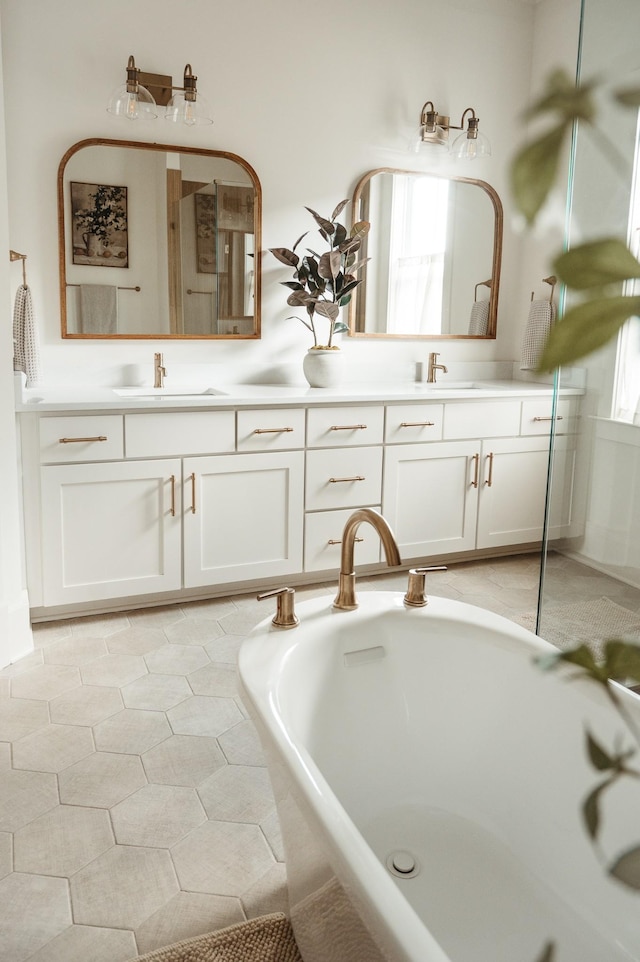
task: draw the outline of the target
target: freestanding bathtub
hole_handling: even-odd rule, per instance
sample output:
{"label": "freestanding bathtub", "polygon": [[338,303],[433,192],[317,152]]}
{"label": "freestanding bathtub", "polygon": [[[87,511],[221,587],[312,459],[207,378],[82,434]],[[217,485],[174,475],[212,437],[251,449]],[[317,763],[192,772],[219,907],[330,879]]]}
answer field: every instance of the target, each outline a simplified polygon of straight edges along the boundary
{"label": "freestanding bathtub", "polygon": [[[536,962],[544,956],[558,962],[624,962],[640,958],[640,895],[607,876],[605,863],[640,841],[640,784],[617,786],[603,802],[602,860],[589,840],[581,819],[581,802],[602,776],[589,765],[585,750],[585,725],[608,747],[624,734],[624,727],[604,693],[593,682],[568,680],[571,668],[547,673],[533,665],[534,655],[554,649],[530,632],[481,608],[433,597],[426,608],[406,609],[400,593],[361,592],[357,611],[333,610],[330,597],[299,604],[300,625],[293,631],[278,631],[267,618],[243,644],[238,658],[241,689],[266,751],[283,833],[292,923],[304,962]],[[640,698],[620,688],[628,710],[635,712]]]}

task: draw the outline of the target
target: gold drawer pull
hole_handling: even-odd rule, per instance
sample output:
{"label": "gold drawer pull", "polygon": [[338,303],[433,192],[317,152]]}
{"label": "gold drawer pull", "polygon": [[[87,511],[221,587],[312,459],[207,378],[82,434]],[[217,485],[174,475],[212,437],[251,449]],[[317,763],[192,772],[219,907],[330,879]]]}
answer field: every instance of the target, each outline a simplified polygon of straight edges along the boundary
{"label": "gold drawer pull", "polygon": [[329,428],[330,431],[353,430],[362,430],[367,429],[367,424],[356,424],[354,425],[334,425]]}
{"label": "gold drawer pull", "polygon": [[170,512],[171,516],[175,516],[176,513],[175,508],[175,475],[171,475],[169,480],[171,485],[171,501]]}
{"label": "gold drawer pull", "polygon": [[289,433],[294,431],[294,427],[284,427],[282,428],[272,428],[268,429],[258,428],[254,429],[253,433],[258,435],[272,433]]}
{"label": "gold drawer pull", "polygon": [[427,421],[422,422],[401,422],[398,427],[409,427],[430,426],[434,426],[436,422]]}
{"label": "gold drawer pull", "polygon": [[543,422],[555,420],[562,420],[564,416],[560,415],[556,415],[555,418],[552,416],[537,416],[533,417],[533,422]]}
{"label": "gold drawer pull", "polygon": [[488,488],[492,486],[494,455],[492,451],[485,457],[489,462],[488,478],[484,481]]}
{"label": "gold drawer pull", "polygon": [[474,463],[474,480],[470,483],[474,488],[478,488],[479,472],[479,455],[477,452],[471,459]]}
{"label": "gold drawer pull", "polygon": [[196,477],[195,473],[190,474],[191,490],[191,513],[194,514],[196,513]]}
{"label": "gold drawer pull", "polygon": [[352,476],[354,477],[334,478],[330,478],[328,483],[337,483],[359,481],[364,481],[366,477],[362,476]]}
{"label": "gold drawer pull", "polygon": [[[337,545],[342,544],[342,540],[331,539],[328,541],[328,545]],[[364,539],[361,537],[355,537],[355,542],[362,542]]]}
{"label": "gold drawer pull", "polygon": [[92,437],[85,437],[59,438],[59,443],[64,444],[70,443],[89,442],[105,442],[109,439],[105,436],[96,436]]}

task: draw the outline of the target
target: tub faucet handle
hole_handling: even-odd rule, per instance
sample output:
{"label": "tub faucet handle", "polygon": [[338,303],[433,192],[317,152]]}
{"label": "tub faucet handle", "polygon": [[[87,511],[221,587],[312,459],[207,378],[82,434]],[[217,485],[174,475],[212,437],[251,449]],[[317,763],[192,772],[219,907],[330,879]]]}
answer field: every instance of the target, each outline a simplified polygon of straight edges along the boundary
{"label": "tub faucet handle", "polygon": [[413,607],[420,607],[429,604],[425,592],[426,572],[430,571],[447,570],[447,566],[429,566],[410,569],[408,579],[408,590],[404,597],[404,604]]}
{"label": "tub faucet handle", "polygon": [[285,587],[280,587],[257,595],[257,600],[261,600],[272,597],[277,597],[276,613],[271,623],[276,627],[285,629],[297,627],[299,620],[294,611],[294,602],[295,592],[293,588]]}

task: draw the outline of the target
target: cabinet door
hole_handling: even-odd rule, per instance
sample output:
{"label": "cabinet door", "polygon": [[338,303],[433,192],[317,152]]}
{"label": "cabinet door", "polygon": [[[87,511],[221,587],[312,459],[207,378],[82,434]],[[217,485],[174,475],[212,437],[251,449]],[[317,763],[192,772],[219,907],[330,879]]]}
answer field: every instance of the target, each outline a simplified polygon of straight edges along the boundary
{"label": "cabinet door", "polygon": [[541,541],[543,532],[544,510],[549,454],[548,438],[527,438],[497,439],[483,442],[479,506],[477,546],[481,548]]}
{"label": "cabinet door", "polygon": [[178,502],[180,485],[180,460],[164,460],[149,462],[122,462],[47,466],[42,468],[43,602],[47,605],[115,598],[181,588],[180,511]]}
{"label": "cabinet door", "polygon": [[403,560],[438,554],[470,550],[475,547],[477,507],[477,474],[479,466],[479,444],[475,442],[456,442],[390,446],[386,447],[383,490],[383,514],[390,524],[397,540]]}
{"label": "cabinet door", "polygon": [[186,459],[184,464],[184,587],[221,584],[282,575],[302,571],[303,486],[304,452],[261,453]]}

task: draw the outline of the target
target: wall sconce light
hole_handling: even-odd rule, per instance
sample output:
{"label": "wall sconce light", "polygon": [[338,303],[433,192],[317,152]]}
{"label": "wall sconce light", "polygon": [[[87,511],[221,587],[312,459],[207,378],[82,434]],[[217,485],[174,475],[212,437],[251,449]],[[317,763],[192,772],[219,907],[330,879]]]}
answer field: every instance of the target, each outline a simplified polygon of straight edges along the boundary
{"label": "wall sconce light", "polygon": [[[426,147],[435,146],[448,148],[455,159],[470,160],[482,156],[490,156],[491,148],[488,138],[479,131],[479,120],[473,108],[469,107],[465,109],[462,115],[460,125],[451,125],[449,116],[440,114],[436,110],[432,101],[427,101],[422,108],[420,119],[420,127],[415,145],[415,152],[420,151]],[[463,132],[450,144],[449,134],[450,130],[459,130]],[[465,118],[468,114],[467,126],[465,130]]]}
{"label": "wall sconce light", "polygon": [[126,72],[126,82],[115,89],[106,108],[113,115],[131,120],[147,121],[158,118],[160,107],[165,107],[165,119],[171,122],[192,126],[213,123],[207,103],[197,91],[197,77],[193,75],[191,64],[185,65],[183,87],[174,87],[171,76],[145,72],[136,67],[134,56],[129,56]]}

